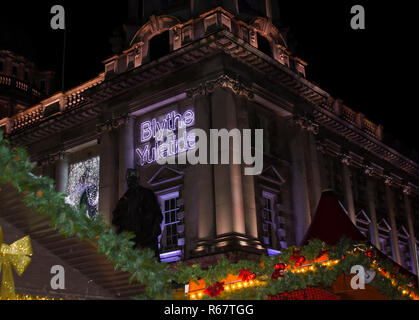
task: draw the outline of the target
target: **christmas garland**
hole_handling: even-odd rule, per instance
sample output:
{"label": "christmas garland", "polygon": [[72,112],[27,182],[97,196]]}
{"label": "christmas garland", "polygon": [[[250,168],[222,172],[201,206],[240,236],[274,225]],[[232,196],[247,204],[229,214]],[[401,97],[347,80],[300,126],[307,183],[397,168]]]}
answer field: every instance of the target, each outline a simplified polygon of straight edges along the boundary
{"label": "christmas garland", "polygon": [[[133,248],[134,244],[131,240],[135,235],[128,233],[116,234],[110,226],[105,222],[100,214],[92,218],[87,217],[85,208],[76,209],[65,202],[66,194],[55,192],[53,179],[32,175],[33,166],[24,148],[10,146],[0,130],[0,186],[9,183],[19,192],[24,195],[23,202],[35,212],[49,217],[51,221],[50,225],[66,237],[76,236],[83,240],[90,241],[97,246],[98,252],[103,253],[114,266],[115,270],[125,271],[132,274],[130,281],[137,281],[145,285],[144,293],[134,298],[143,299],[173,299],[172,287],[176,284],[187,284],[192,280],[203,280],[206,286],[203,299],[240,299],[247,300],[266,299],[270,296],[311,287],[329,288],[341,273],[350,273],[352,266],[361,264],[365,269],[376,270],[376,275],[370,284],[390,299],[410,299],[419,297],[417,290],[413,285],[414,280],[398,272],[397,267],[388,259],[381,259],[379,254],[373,249],[344,238],[333,248],[315,239],[302,248],[290,247],[281,255],[273,257],[262,256],[259,262],[243,260],[235,263],[223,258],[215,265],[204,269],[198,264],[191,265],[181,262],[170,268],[167,264],[158,262],[154,257],[154,253],[150,249],[141,250]],[[246,284],[254,281],[258,285],[246,286],[239,290],[224,290],[229,287],[222,281],[230,275],[236,275]],[[329,263],[315,262],[317,258],[326,253]]]}
{"label": "christmas garland", "polygon": [[[399,272],[398,266],[388,259],[383,259],[377,250],[362,243],[357,243],[344,237],[333,248],[318,240],[311,240],[307,246],[299,248],[294,246],[287,248],[283,254],[272,257],[262,256],[260,262],[242,261],[232,265],[227,259],[221,259],[217,265],[210,267],[206,270],[202,270],[198,264],[190,266],[184,263],[179,263],[174,279],[180,283],[188,283],[189,279],[203,280],[207,286],[201,299],[244,300],[267,299],[278,294],[289,293],[309,287],[331,288],[334,281],[343,273],[349,274],[353,266],[358,265],[363,266],[365,270],[375,271],[375,277],[369,284],[391,300],[407,300],[419,298],[419,293],[414,284],[416,279]],[[227,285],[222,281],[232,274],[239,275],[242,285],[240,290],[231,290],[231,286]],[[322,261],[317,259],[326,256],[328,260]],[[247,285],[249,281],[256,282],[256,285]]]}
{"label": "christmas garland", "polygon": [[114,266],[115,270],[125,271],[133,274],[129,281],[137,281],[145,285],[145,292],[136,297],[140,299],[169,299],[173,297],[170,282],[170,274],[167,264],[159,263],[154,257],[154,252],[148,249],[143,250],[133,249],[134,244],[131,240],[135,235],[126,232],[118,234],[103,220],[102,215],[98,214],[92,219],[85,215],[85,208],[76,209],[65,202],[65,194],[56,192],[54,188],[54,182],[51,178],[37,176],[31,173],[33,167],[25,149],[18,147],[11,147],[8,141],[4,139],[0,130],[0,193],[2,185],[9,183],[19,192],[24,195],[23,202],[35,212],[51,218],[50,226],[57,230],[66,237],[76,236],[82,240],[90,241],[97,246],[98,252],[103,253]]}

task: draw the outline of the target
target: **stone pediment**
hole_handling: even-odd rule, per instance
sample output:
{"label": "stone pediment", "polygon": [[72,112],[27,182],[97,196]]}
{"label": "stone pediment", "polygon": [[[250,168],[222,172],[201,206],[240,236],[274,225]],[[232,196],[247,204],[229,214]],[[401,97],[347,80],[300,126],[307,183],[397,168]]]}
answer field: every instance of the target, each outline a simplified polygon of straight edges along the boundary
{"label": "stone pediment", "polygon": [[174,181],[179,180],[183,178],[184,174],[182,171],[172,168],[168,166],[161,166],[156,172],[148,181],[149,186],[156,186]]}
{"label": "stone pediment", "polygon": [[286,182],[285,181],[274,166],[270,165],[264,169],[259,177],[262,179],[278,185],[281,185]]}
{"label": "stone pediment", "polygon": [[389,232],[391,231],[391,227],[390,226],[385,219],[382,219],[378,224],[379,229],[383,230],[381,231]]}
{"label": "stone pediment", "polygon": [[366,224],[370,224],[371,222],[371,221],[368,216],[364,210],[360,210],[356,216],[356,219]]}

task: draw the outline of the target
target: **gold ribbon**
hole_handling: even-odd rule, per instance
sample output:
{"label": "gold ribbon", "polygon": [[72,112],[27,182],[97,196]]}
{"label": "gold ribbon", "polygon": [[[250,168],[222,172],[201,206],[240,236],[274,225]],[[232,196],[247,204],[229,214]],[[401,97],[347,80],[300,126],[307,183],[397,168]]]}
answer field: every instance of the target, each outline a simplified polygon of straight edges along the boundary
{"label": "gold ribbon", "polygon": [[12,300],[16,299],[14,282],[12,270],[12,266],[17,274],[20,276],[24,273],[31,261],[30,255],[33,253],[31,244],[30,237],[26,236],[9,245],[3,243],[3,236],[2,229],[0,226],[0,272],[2,272],[2,277],[0,299]]}

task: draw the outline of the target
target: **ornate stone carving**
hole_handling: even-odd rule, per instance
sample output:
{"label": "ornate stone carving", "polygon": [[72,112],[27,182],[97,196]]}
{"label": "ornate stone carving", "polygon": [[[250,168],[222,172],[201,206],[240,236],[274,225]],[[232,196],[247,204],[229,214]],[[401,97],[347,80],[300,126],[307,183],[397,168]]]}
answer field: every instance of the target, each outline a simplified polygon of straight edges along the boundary
{"label": "ornate stone carving", "polygon": [[391,177],[387,175],[384,175],[384,183],[388,186],[392,186],[394,182],[394,179]]}
{"label": "ornate stone carving", "polygon": [[253,99],[254,95],[250,88],[245,85],[238,80],[233,79],[226,75],[222,75],[216,79],[207,81],[204,83],[202,83],[196,87],[187,90],[188,97],[193,97],[197,95],[207,95],[212,93],[218,88],[229,88],[237,95],[245,96],[249,100]]}
{"label": "ornate stone carving", "polygon": [[402,187],[402,190],[403,192],[406,196],[410,196],[412,193],[412,187],[410,185],[406,185]]}
{"label": "ornate stone carving", "polygon": [[119,117],[108,120],[103,123],[97,125],[96,129],[98,133],[101,133],[118,129],[120,127],[128,122],[129,118],[128,114],[123,116]]}
{"label": "ornate stone carving", "polygon": [[59,152],[51,154],[49,154],[40,159],[37,164],[40,166],[54,165],[57,161],[62,160],[64,160],[68,153],[61,151],[59,151]]}
{"label": "ornate stone carving", "polygon": [[299,126],[303,129],[313,133],[315,135],[317,135],[319,132],[319,125],[306,117],[307,116],[303,116],[296,114],[294,116],[294,123]]}
{"label": "ornate stone carving", "polygon": [[350,155],[344,154],[341,157],[341,162],[345,165],[350,166],[352,161],[352,157]]}
{"label": "ornate stone carving", "polygon": [[365,165],[364,168],[364,172],[367,176],[372,177],[374,174],[374,168],[371,167],[367,165]]}

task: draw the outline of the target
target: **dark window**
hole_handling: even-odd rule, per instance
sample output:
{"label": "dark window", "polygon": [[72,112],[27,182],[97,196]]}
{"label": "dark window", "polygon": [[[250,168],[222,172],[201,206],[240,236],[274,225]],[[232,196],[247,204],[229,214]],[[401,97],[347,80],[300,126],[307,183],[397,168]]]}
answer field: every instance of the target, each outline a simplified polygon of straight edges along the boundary
{"label": "dark window", "polygon": [[27,81],[28,79],[28,73],[29,72],[25,71],[24,76],[24,80]]}
{"label": "dark window", "polygon": [[267,39],[259,34],[258,35],[257,39],[258,43],[258,49],[267,55],[272,57],[272,51],[270,43]]}
{"label": "dark window", "polygon": [[169,31],[166,31],[162,33],[158,35],[157,35],[150,40],[149,45],[150,61],[152,61],[160,58],[170,53],[170,44]]}
{"label": "dark window", "polygon": [[40,83],[40,89],[41,91],[45,91],[46,85],[45,80],[41,80]]}
{"label": "dark window", "polygon": [[240,12],[256,14],[260,16],[265,16],[264,9],[265,11],[265,1],[255,0],[239,0],[239,8]]}
{"label": "dark window", "polygon": [[16,76],[17,74],[17,67],[15,66],[13,66],[12,70],[12,74]]}
{"label": "dark window", "polygon": [[0,71],[3,71],[3,61],[0,61]]}
{"label": "dark window", "polygon": [[161,3],[161,7],[163,10],[177,8],[186,5],[186,1],[184,0],[162,0]]}

